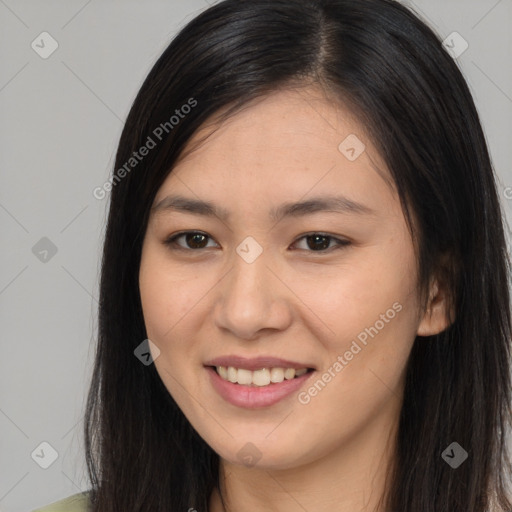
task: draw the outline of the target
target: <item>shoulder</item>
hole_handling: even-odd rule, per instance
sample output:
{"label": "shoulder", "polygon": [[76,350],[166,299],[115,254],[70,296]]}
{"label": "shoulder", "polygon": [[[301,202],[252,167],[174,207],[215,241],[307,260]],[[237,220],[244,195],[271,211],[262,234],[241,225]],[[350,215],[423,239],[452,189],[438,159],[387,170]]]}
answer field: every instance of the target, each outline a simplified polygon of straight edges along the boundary
{"label": "shoulder", "polygon": [[31,512],[88,512],[90,504],[88,492],[83,492],[81,493],[75,494],[66,498],[37,509],[36,509]]}

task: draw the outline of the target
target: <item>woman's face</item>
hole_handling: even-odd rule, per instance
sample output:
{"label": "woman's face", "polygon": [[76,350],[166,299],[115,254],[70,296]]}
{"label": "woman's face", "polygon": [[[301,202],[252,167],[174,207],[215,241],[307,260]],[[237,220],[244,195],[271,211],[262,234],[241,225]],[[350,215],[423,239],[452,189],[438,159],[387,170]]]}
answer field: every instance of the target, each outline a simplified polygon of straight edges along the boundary
{"label": "woman's face", "polygon": [[[232,117],[201,146],[177,164],[158,191],[144,241],[139,280],[142,305],[148,337],[160,352],[153,349],[156,368],[165,386],[197,432],[224,459],[232,463],[277,468],[290,468],[311,462],[363,441],[369,432],[388,431],[398,417],[406,362],[417,333],[428,334],[429,324],[418,312],[415,253],[397,195],[383,177],[390,175],[357,121],[314,89],[274,92]],[[181,232],[194,232],[177,238],[172,244],[165,244],[170,237]],[[183,201],[167,199],[178,195]]]}

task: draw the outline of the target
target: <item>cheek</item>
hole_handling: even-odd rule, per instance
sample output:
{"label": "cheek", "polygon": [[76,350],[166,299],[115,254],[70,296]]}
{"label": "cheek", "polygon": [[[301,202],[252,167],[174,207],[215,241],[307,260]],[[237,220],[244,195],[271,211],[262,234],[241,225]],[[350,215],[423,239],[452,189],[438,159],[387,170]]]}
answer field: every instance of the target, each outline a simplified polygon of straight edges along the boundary
{"label": "cheek", "polygon": [[315,419],[314,423],[321,426],[327,449],[330,440],[345,436],[355,435],[366,425],[372,424],[374,419],[381,415],[387,416],[389,421],[399,413],[405,368],[415,336],[413,310],[396,301],[387,316],[384,308],[374,310],[384,314],[388,323],[371,313],[368,317],[372,320],[357,326],[350,322],[349,332],[343,331],[346,326],[340,322],[338,339],[328,346],[326,361],[316,380],[311,382],[299,398],[305,414]]}
{"label": "cheek", "polygon": [[293,276],[294,291],[315,317],[319,327],[317,335],[335,350],[342,350],[347,340],[351,340],[361,332],[378,322],[378,329],[382,329],[383,321],[387,331],[398,316],[405,317],[405,313],[395,311],[399,309],[411,309],[411,300],[414,296],[415,278],[414,264],[408,256],[392,250],[386,251],[379,247],[365,252],[347,260],[342,266],[327,267],[310,279],[306,279],[297,275]]}
{"label": "cheek", "polygon": [[181,275],[174,270],[170,270],[168,265],[154,252],[148,251],[141,260],[141,267],[139,277],[139,285],[143,314],[148,338],[157,346],[160,352],[154,361],[155,368],[168,391],[183,411],[188,411],[189,405],[181,383],[186,381],[185,377],[187,366],[186,362],[190,360],[189,356],[194,347],[190,340],[194,339],[192,326],[188,321],[199,299],[206,292],[196,289],[201,281],[191,282],[186,279],[176,280],[176,275]]}
{"label": "cheek", "polygon": [[[407,360],[415,338],[417,324],[415,294],[415,267],[414,254],[405,247],[395,248],[391,245],[388,251],[382,250],[369,251],[353,265],[333,274],[320,293],[321,287],[312,287],[309,292],[310,307],[316,311],[332,331],[321,330],[327,334],[318,337],[325,349],[326,358],[319,379],[324,374],[329,383],[324,388],[320,383],[315,389],[305,390],[316,403],[313,407],[320,415],[325,408],[341,421],[347,421],[342,411],[355,410],[377,411],[391,398],[399,396]],[[334,410],[330,407],[332,403],[344,404],[341,410]],[[323,396],[317,398],[315,393]]]}
{"label": "cheek", "polygon": [[[417,324],[415,304],[410,298],[408,286],[393,286],[389,283],[381,282],[384,292],[372,294],[363,293],[346,308],[347,320],[338,322],[337,339],[327,348],[330,356],[326,367],[336,374],[335,383],[330,389],[333,401],[344,400],[348,409],[366,404],[367,410],[376,410],[390,398],[400,396],[404,373],[408,358],[415,339]],[[326,394],[325,399],[330,401]]]}
{"label": "cheek", "polygon": [[139,282],[142,309],[147,333],[149,338],[159,342],[165,340],[165,334],[172,326],[172,319],[170,315],[172,308],[171,294],[169,288],[164,284],[160,278],[160,273],[154,267],[148,272],[145,267],[141,267],[141,274]]}
{"label": "cheek", "polygon": [[194,309],[208,289],[208,283],[200,278],[192,276],[183,276],[183,272],[169,266],[169,262],[160,256],[157,251],[149,249],[141,260],[141,267],[139,277],[139,286],[144,319],[148,336],[152,336],[161,343],[165,343],[174,337],[175,333],[181,329],[184,323],[183,321]]}

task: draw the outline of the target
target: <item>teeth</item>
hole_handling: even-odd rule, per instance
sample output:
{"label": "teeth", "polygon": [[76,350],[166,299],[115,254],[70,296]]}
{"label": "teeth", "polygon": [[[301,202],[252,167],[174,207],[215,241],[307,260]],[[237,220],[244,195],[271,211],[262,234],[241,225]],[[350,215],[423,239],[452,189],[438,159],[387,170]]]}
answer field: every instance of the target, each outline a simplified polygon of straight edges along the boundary
{"label": "teeth", "polygon": [[[257,386],[265,386],[269,384],[270,384],[270,371],[267,369],[262,369],[253,372],[247,371],[251,375],[252,372],[252,383]],[[239,370],[239,372],[241,371],[243,370]],[[247,383],[250,384],[251,382]]]}
{"label": "teeth", "polygon": [[227,374],[227,378],[229,382],[235,383],[237,382],[237,378],[238,374],[237,369],[236,369],[232,367],[228,367]]}
{"label": "teeth", "polygon": [[232,367],[217,366],[216,369],[221,378],[230,382],[248,386],[254,385],[260,387],[269,385],[271,383],[279,383],[286,379],[289,380],[307,373],[307,368],[296,369],[292,368],[264,368],[259,370],[253,371],[245,369],[239,369]]}
{"label": "teeth", "polygon": [[225,380],[228,380],[228,372],[227,368],[222,366],[218,366],[217,369],[217,371],[221,377]]}
{"label": "teeth", "polygon": [[[252,382],[252,372],[248,370],[244,369],[239,369],[237,370],[233,368],[234,371],[237,372],[237,381],[239,384],[246,385],[250,385]],[[228,372],[232,369],[231,366],[228,370]]]}
{"label": "teeth", "polygon": [[293,379],[295,376],[295,369],[291,368],[287,368],[284,372],[284,378],[288,380]]}
{"label": "teeth", "polygon": [[281,368],[272,368],[270,371],[270,378],[271,382],[276,383],[282,382],[284,379],[284,370]]}

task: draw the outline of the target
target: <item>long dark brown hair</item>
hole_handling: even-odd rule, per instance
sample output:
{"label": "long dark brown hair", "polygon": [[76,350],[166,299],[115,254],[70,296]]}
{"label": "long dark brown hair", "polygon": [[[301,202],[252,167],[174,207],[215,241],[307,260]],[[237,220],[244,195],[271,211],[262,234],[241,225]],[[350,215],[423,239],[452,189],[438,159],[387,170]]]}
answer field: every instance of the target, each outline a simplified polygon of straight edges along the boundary
{"label": "long dark brown hair", "polygon": [[[143,365],[133,352],[147,336],[143,319],[138,284],[142,244],[153,199],[192,135],[214,114],[224,110],[226,119],[252,99],[295,84],[318,83],[358,115],[393,176],[411,232],[418,242],[419,288],[424,291],[434,273],[441,272],[453,298],[455,321],[440,335],[416,338],[408,363],[395,455],[385,510],[405,512],[483,512],[512,510],[507,484],[512,480],[512,468],[505,438],[511,427],[511,328],[509,290],[510,267],[496,182],[477,111],[463,76],[435,33],[406,8],[393,0],[225,0],[205,10],[180,31],[153,66],[133,103],[120,139],[113,174],[101,270],[98,345],[87,403],[84,430],[87,466],[91,485],[90,495],[93,512],[132,512],[207,511],[209,498],[219,479],[219,457],[194,430],[164,386],[153,364]],[[442,452],[454,441],[468,452],[468,459],[455,470],[442,459]],[[134,153],[150,141],[155,143],[146,156],[127,166]],[[188,104],[179,120],[168,121],[178,108]],[[410,220],[412,211],[416,220],[416,230]]]}

